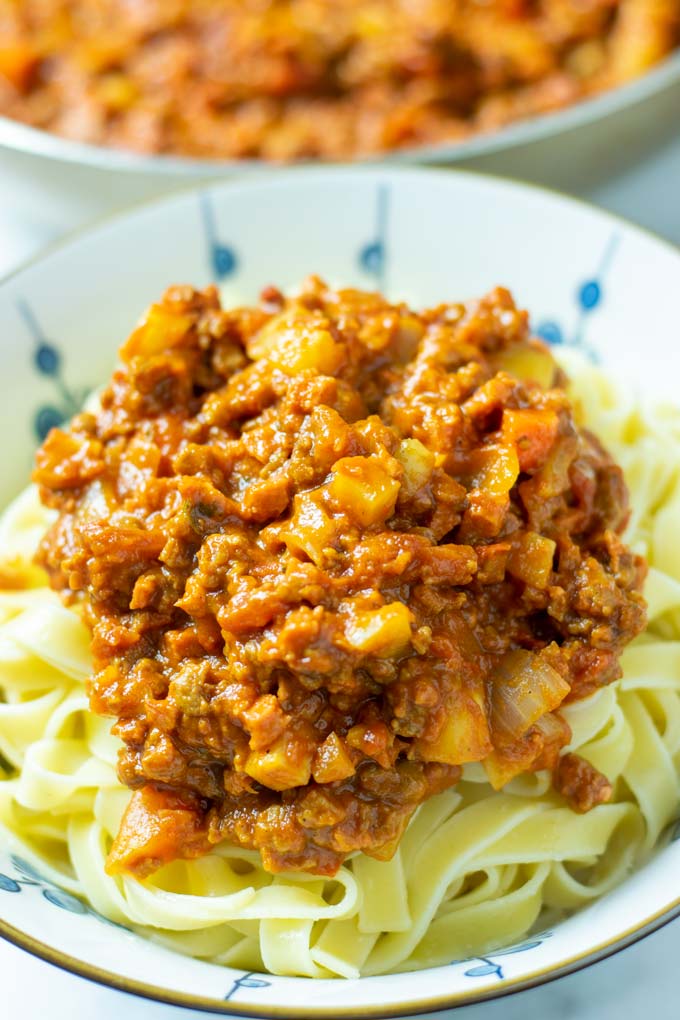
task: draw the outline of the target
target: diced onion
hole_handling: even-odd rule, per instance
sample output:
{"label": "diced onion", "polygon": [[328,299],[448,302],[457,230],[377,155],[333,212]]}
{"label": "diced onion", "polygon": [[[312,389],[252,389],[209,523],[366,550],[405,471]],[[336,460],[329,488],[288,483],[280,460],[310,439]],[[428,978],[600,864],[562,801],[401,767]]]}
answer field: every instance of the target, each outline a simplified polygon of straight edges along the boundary
{"label": "diced onion", "polygon": [[543,654],[520,649],[510,652],[503,657],[496,671],[492,691],[492,710],[491,717],[494,734],[502,740],[515,740],[523,736],[532,725],[544,715],[558,707],[570,691],[570,687],[550,664]]}

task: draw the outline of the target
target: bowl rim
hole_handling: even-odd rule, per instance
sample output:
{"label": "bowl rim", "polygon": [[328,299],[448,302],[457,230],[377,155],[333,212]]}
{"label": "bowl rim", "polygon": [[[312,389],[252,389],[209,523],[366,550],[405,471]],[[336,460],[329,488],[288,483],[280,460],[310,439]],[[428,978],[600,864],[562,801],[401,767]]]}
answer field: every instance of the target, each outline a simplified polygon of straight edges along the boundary
{"label": "bowl rim", "polygon": [[627,949],[668,925],[680,916],[680,896],[672,904],[646,919],[641,926],[634,926],[616,938],[602,943],[594,949],[571,957],[558,967],[544,967],[533,971],[523,977],[505,980],[497,989],[450,993],[434,998],[407,1001],[403,1006],[355,1006],[347,1009],[330,1007],[295,1008],[293,1012],[287,1005],[254,1006],[187,994],[122,976],[112,971],[86,963],[27,935],[0,919],[0,937],[33,956],[65,972],[110,989],[152,1001],[201,1012],[262,1020],[394,1020],[438,1013],[445,1010],[503,998],[549,984],[559,979],[584,970]]}
{"label": "bowl rim", "polygon": [[[481,157],[562,134],[639,104],[680,80],[680,46],[643,75],[603,92],[556,110],[517,120],[494,131],[478,133],[460,141],[417,146],[350,160],[321,163],[325,166],[374,165],[389,162],[411,165],[423,162],[439,164]],[[176,177],[214,178],[234,173],[279,170],[283,165],[261,159],[208,159],[171,155],[144,155],[125,150],[67,139],[47,130],[35,128],[6,116],[0,116],[0,148],[48,159],[102,170]],[[319,161],[305,161],[293,165],[301,168],[319,165]]]}
{"label": "bowl rim", "polygon": [[[408,1000],[403,1005],[293,1008],[285,1005],[251,1005],[174,991],[90,964],[25,933],[0,917],[0,937],[32,955],[66,972],[103,986],[154,1001],[208,1013],[258,1018],[262,1020],[381,1020],[427,1014],[504,997],[543,985],[586,968],[610,957],[657,931],[680,916],[680,899],[679,895],[663,907],[611,938],[586,951],[567,957],[557,966],[544,966],[490,988],[452,992],[429,998]],[[234,193],[256,191],[269,185],[280,187],[306,179],[313,181],[342,178],[386,181],[386,177],[406,180],[483,183],[487,186],[525,195],[536,192],[545,199],[572,206],[659,246],[680,263],[680,247],[650,230],[586,201],[547,187],[490,174],[454,168],[434,167],[409,167],[389,165],[320,166],[287,169],[275,176],[262,172],[249,178],[216,180],[180,187],[167,194],[134,203],[122,211],[111,213],[68,233],[40,250],[0,277],[0,290],[25,271],[78,244],[82,240],[152,209],[160,209],[206,190]]]}

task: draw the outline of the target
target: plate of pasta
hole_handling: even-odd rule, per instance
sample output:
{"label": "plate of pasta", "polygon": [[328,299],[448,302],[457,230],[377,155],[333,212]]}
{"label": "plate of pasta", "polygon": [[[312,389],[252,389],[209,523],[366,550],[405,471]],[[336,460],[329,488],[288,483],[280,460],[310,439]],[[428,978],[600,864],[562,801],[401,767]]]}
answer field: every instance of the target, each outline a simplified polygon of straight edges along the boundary
{"label": "plate of pasta", "polygon": [[680,508],[680,417],[674,383],[678,252],[631,226],[560,196],[483,177],[425,171],[328,169],[191,191],[141,208],[70,239],[0,283],[0,352],[5,448],[0,525],[0,934],[53,963],[109,985],[176,1004],[251,1016],[340,1017],[414,1014],[496,996],[559,976],[627,945],[680,913],[676,829],[680,805],[680,566],[674,532]]}

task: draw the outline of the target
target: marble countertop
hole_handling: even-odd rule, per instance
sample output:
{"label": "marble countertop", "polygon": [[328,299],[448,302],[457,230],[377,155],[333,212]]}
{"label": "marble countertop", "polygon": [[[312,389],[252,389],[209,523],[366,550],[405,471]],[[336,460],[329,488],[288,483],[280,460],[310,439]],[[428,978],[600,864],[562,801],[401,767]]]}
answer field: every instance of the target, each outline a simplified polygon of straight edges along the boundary
{"label": "marble countertop", "polygon": [[[680,245],[680,85],[653,101],[601,125],[470,164],[471,168],[516,177],[563,190],[620,214]],[[656,1020],[675,1020],[680,1014],[676,970],[680,949],[680,921],[676,921],[638,944],[604,962],[541,988],[455,1011],[457,1020],[638,1020],[653,1015]],[[0,940],[0,977],[2,981],[1,1015],[9,1020],[73,1020],[79,1018],[142,1020],[196,1020],[205,1015],[138,999],[91,984],[48,965]],[[115,189],[113,181],[101,180],[99,192],[69,206],[55,200],[54,215],[42,213],[37,189],[43,184],[23,180],[21,161],[0,153],[0,273],[5,272],[71,227],[80,226],[100,212],[118,208],[145,195],[131,187]],[[70,188],[71,196],[79,191],[78,170],[54,168],[47,172],[67,178],[55,183]],[[453,1017],[453,1010],[440,1016]]]}

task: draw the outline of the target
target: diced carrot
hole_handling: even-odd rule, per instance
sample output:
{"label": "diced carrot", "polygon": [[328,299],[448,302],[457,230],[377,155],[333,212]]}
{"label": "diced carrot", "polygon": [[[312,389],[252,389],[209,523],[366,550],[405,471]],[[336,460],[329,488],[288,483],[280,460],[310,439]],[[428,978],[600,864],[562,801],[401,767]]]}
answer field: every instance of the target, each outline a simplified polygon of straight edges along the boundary
{"label": "diced carrot", "polygon": [[147,785],[132,794],[106,863],[107,874],[130,872],[140,877],[146,876],[165,864],[179,858],[190,858],[206,852],[209,848],[201,810],[195,802],[188,798],[184,799],[178,794]]}
{"label": "diced carrot", "polygon": [[523,410],[505,409],[503,413],[502,426],[502,436],[515,446],[521,471],[529,471],[538,468],[546,458],[557,437],[558,423],[557,415],[552,411],[529,409]]}
{"label": "diced carrot", "polygon": [[35,48],[29,43],[18,42],[8,47],[0,47],[0,75],[4,76],[20,92],[28,91],[39,62],[39,55]]}

